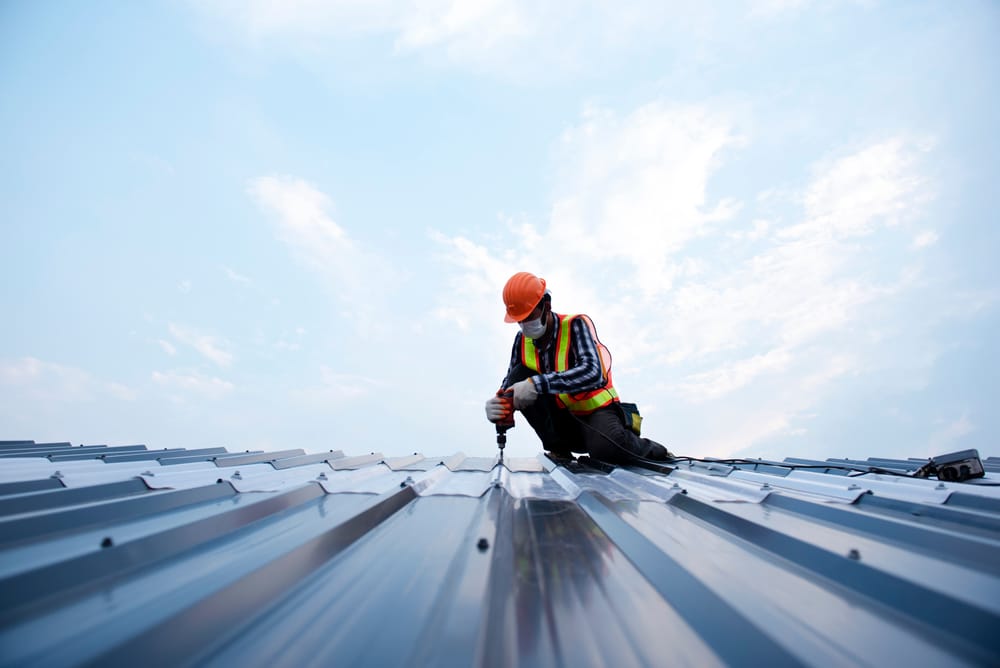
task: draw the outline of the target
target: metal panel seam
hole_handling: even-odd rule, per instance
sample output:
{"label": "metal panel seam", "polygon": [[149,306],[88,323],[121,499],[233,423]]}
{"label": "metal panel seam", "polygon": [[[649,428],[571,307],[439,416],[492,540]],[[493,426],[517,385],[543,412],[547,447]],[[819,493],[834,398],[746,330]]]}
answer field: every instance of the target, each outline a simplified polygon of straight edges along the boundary
{"label": "metal panel seam", "polygon": [[726,662],[735,665],[744,664],[749,656],[757,663],[784,666],[803,665],[799,658],[780,645],[657,547],[647,538],[620,518],[608,501],[589,492],[583,492],[576,502],[615,544],[664,599],[677,610],[694,631]]}
{"label": "metal panel seam", "polygon": [[[378,499],[366,509],[218,591],[214,592],[184,611],[110,649],[94,662],[103,665],[127,665],[137,656],[154,656],[165,665],[176,665],[189,662],[197,664],[215,648],[224,644],[263,609],[284,595],[318,567],[333,558],[416,498],[414,490],[408,486]],[[199,620],[198,624],[192,626],[191,619]],[[252,579],[253,587],[245,585]]]}
{"label": "metal panel seam", "polygon": [[[952,643],[957,653],[978,662],[1000,654],[1000,640],[993,631],[1000,626],[1000,616],[991,612],[951,598],[843,555],[837,554],[745,519],[684,495],[677,495],[669,502],[674,506],[775,556],[786,560],[789,565],[824,579],[832,586],[841,589],[869,607],[919,627],[925,635],[940,637],[942,642]],[[954,643],[956,637],[962,638],[966,642]]]}

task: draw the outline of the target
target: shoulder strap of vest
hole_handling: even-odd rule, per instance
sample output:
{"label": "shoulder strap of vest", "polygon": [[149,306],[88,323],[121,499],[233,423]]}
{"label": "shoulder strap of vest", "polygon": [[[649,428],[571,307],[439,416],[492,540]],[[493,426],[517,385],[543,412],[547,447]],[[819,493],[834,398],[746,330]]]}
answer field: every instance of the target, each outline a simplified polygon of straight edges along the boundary
{"label": "shoulder strap of vest", "polygon": [[557,342],[555,368],[558,371],[566,371],[569,367],[569,352],[571,345],[571,331],[572,321],[578,316],[575,314],[559,316],[559,326],[557,334]]}
{"label": "shoulder strap of vest", "polygon": [[522,364],[533,371],[540,372],[540,362],[537,349],[532,340],[522,334],[518,334],[521,338],[521,358]]}

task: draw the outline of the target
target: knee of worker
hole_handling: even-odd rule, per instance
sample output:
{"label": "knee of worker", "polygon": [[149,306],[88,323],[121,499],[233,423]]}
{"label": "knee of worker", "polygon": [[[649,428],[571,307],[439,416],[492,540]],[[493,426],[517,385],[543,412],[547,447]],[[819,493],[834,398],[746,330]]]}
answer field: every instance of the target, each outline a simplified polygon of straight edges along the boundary
{"label": "knee of worker", "polygon": [[609,410],[600,410],[584,418],[589,428],[583,430],[584,442],[588,453],[593,457],[610,463],[623,462],[627,460],[630,454],[638,454],[636,444],[637,437],[627,429],[616,414]]}
{"label": "knee of worker", "polygon": [[613,443],[603,439],[595,440],[587,439],[585,443],[586,451],[590,456],[603,462],[612,463],[623,463],[629,458],[624,449],[625,445],[621,443]]}

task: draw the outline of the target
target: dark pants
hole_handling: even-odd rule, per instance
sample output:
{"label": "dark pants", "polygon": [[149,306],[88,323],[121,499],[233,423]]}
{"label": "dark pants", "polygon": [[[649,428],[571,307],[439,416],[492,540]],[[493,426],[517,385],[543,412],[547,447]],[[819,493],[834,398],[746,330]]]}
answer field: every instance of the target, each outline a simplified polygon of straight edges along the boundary
{"label": "dark pants", "polygon": [[[542,441],[544,449],[558,455],[567,456],[572,452],[588,454],[597,459],[611,463],[625,463],[634,455],[649,459],[664,459],[667,450],[657,442],[640,437],[627,427],[623,410],[617,402],[596,410],[589,414],[577,416],[558,406],[554,395],[540,395],[535,403],[520,411]],[[511,384],[533,376],[537,373],[521,365],[512,370],[507,383]]]}

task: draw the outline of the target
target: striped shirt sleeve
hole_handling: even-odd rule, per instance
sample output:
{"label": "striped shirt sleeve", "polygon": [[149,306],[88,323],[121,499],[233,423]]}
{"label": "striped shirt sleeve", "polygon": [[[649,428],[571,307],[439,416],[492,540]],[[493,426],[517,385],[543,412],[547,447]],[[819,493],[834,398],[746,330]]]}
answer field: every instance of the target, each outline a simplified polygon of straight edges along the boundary
{"label": "striped shirt sleeve", "polygon": [[520,352],[522,335],[519,331],[515,337],[514,343],[512,347],[511,356],[506,376],[501,384],[501,390],[506,390],[513,384],[510,380],[512,373],[517,366],[520,365]]}

